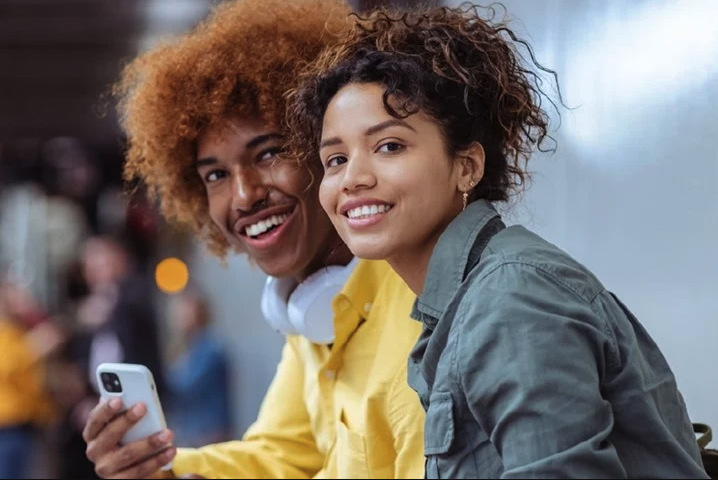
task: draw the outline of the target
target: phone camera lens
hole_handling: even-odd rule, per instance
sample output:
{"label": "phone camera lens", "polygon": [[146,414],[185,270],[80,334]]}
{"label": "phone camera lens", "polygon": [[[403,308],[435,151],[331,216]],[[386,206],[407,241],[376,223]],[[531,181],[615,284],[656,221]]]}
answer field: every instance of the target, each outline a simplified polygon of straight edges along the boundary
{"label": "phone camera lens", "polygon": [[116,374],[112,373],[101,373],[101,379],[106,390],[111,393],[122,393],[122,386],[119,378]]}

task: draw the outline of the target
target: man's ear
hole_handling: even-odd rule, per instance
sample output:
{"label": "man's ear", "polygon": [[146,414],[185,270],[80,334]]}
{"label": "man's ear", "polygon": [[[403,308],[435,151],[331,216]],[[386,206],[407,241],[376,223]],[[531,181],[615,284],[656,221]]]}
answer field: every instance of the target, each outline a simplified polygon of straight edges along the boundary
{"label": "man's ear", "polygon": [[480,182],[484,175],[485,157],[485,153],[482,145],[477,142],[473,142],[469,148],[458,153],[457,158],[460,163],[460,171],[458,183],[458,187],[461,192],[469,192]]}

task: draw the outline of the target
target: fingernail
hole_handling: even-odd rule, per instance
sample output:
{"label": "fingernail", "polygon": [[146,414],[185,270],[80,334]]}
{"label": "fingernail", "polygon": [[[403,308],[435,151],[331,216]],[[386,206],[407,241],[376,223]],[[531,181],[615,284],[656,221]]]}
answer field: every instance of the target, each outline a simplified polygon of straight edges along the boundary
{"label": "fingernail", "polygon": [[172,435],[170,431],[163,431],[158,437],[159,441],[163,443],[170,443],[172,439]]}
{"label": "fingernail", "polygon": [[111,409],[115,411],[119,411],[122,407],[123,405],[121,400],[122,399],[116,398],[110,401],[109,405]]}
{"label": "fingernail", "polygon": [[136,404],[132,409],[132,415],[138,418],[144,415],[146,411],[144,405],[142,404]]}
{"label": "fingernail", "polygon": [[164,453],[163,456],[166,461],[168,461],[174,458],[176,454],[176,450],[175,448],[171,448]]}

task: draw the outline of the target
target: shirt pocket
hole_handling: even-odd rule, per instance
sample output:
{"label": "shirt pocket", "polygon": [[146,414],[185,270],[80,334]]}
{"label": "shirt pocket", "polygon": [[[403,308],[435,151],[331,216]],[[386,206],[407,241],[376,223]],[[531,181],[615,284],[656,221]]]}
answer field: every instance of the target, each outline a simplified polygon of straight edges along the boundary
{"label": "shirt pocket", "polygon": [[337,472],[338,478],[344,478],[348,479],[357,478],[361,478],[366,479],[371,478],[368,464],[366,442],[364,436],[349,429],[344,420],[343,411],[337,423],[337,436],[335,450],[337,465]]}
{"label": "shirt pocket", "polygon": [[455,440],[454,409],[451,393],[445,392],[435,392],[431,394],[429,407],[427,411],[424,438],[425,466],[426,478],[442,478],[441,474],[445,467],[450,461],[450,453]]}

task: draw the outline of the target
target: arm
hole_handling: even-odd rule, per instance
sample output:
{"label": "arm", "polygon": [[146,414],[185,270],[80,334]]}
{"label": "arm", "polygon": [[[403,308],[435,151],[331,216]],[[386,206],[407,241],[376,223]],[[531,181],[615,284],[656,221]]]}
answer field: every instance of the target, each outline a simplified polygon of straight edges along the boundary
{"label": "arm", "polygon": [[277,373],[266,395],[257,421],[248,431],[243,440],[208,446],[198,450],[180,450],[173,466],[174,473],[179,476],[194,473],[210,478],[311,478],[323,467],[324,455],[318,451],[304,400],[304,364],[290,338],[285,345]]}
{"label": "arm", "polygon": [[208,446],[202,449],[177,451],[173,448],[157,454],[158,449],[165,448],[172,439],[172,433],[168,431],[119,448],[118,441],[147,413],[143,405],[128,405],[129,410],[122,414],[123,406],[121,402],[102,402],[92,413],[82,436],[88,444],[87,456],[95,464],[98,475],[103,478],[146,478],[160,474],[159,469],[173,459],[173,473],[178,476],[196,474],[209,478],[308,478],[313,476],[323,467],[324,457],[317,449],[304,401],[303,388],[304,370],[301,358],[288,340],[275,378],[266,396],[257,421],[247,434],[244,440]]}
{"label": "arm", "polygon": [[458,355],[462,385],[472,413],[489,437],[502,459],[505,467],[504,478],[626,478],[626,473],[614,447],[608,439],[614,424],[611,405],[602,397],[601,382],[612,361],[615,347],[602,322],[587,302],[581,299],[554,276],[527,265],[512,264],[501,267],[472,291],[466,315],[457,319],[461,321]]}

